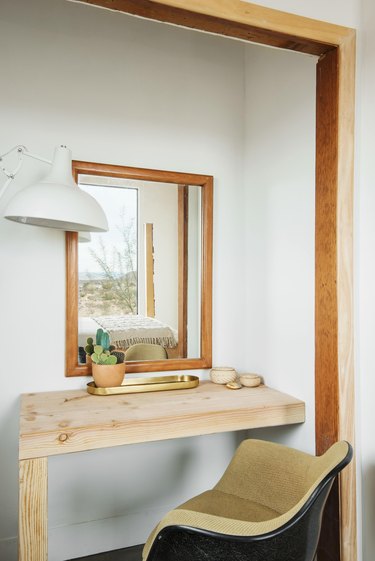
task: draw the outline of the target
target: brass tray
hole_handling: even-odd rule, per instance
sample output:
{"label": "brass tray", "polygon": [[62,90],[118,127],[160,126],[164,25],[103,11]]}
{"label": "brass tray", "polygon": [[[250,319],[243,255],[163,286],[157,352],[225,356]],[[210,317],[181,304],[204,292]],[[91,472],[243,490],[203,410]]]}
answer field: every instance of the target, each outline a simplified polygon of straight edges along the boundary
{"label": "brass tray", "polygon": [[199,379],[197,376],[189,375],[172,375],[168,376],[143,378],[133,378],[125,379],[121,386],[104,388],[96,387],[95,383],[91,382],[87,384],[87,390],[90,394],[103,396],[112,395],[135,393],[151,392],[172,390],[193,388],[199,385]]}

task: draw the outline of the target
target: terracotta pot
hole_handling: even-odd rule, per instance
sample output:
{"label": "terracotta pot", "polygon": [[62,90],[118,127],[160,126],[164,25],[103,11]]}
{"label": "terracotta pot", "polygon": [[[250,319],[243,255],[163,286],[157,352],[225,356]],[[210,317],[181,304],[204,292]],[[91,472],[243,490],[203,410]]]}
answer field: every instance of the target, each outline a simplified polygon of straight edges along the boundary
{"label": "terracotta pot", "polygon": [[92,363],[92,374],[95,383],[97,387],[115,387],[121,385],[125,375],[125,363],[120,363],[112,365],[101,365]]}

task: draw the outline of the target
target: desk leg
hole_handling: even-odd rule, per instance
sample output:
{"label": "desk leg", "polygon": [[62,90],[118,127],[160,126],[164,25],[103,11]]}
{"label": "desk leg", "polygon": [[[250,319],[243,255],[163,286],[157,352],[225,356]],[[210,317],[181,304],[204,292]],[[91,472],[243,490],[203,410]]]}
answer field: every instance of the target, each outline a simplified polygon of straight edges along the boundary
{"label": "desk leg", "polygon": [[48,557],[48,528],[47,519],[48,499],[47,495],[48,459],[45,457],[35,459],[19,461],[19,561],[47,561]]}

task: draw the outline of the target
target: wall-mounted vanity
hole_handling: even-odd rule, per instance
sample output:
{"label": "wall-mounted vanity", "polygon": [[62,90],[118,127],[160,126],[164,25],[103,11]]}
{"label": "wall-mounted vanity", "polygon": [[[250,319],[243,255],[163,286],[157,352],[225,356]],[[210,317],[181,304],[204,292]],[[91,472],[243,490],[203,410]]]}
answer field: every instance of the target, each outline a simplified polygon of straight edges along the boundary
{"label": "wall-mounted vanity", "polygon": [[160,392],[156,400],[154,394],[134,394],[130,396],[132,407],[128,406],[129,395],[124,404],[124,396],[97,397],[90,395],[84,390],[72,390],[55,392],[24,394],[21,403],[19,452],[20,462],[19,513],[19,561],[47,561],[48,554],[48,457],[53,456],[123,445],[262,427],[303,423],[305,418],[305,404],[298,399],[264,386],[255,390],[246,387],[238,393],[207,381],[192,390]]}
{"label": "wall-mounted vanity", "polygon": [[165,360],[150,360],[142,356],[127,362],[127,372],[142,372],[211,367],[212,313],[212,216],[213,176],[134,168],[123,166],[73,161],[73,175],[80,187],[96,198],[105,211],[109,222],[109,232],[79,235],[75,233],[66,233],[67,290],[66,353],[66,376],[90,375],[92,366],[86,361],[84,349],[87,337],[94,337],[98,328],[106,329],[110,333],[111,341],[117,348],[126,350],[140,343],[157,344],[165,349]]}

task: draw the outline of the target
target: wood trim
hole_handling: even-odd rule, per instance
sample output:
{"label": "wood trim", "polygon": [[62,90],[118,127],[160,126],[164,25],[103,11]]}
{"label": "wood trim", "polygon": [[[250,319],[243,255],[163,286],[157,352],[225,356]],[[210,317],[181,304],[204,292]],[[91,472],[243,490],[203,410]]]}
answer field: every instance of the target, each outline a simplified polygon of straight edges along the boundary
{"label": "wood trim", "polygon": [[19,463],[19,561],[47,561],[48,557],[48,535],[47,512],[48,505],[47,484],[48,471],[47,458],[41,457],[42,458],[21,460]]}
{"label": "wood trim", "polygon": [[[316,279],[315,388],[316,450],[321,455],[335,441],[345,439],[354,444],[354,372],[353,349],[353,260],[352,256],[353,192],[354,135],[355,35],[353,32],[341,46],[322,57],[317,65],[317,125],[316,148]],[[340,476],[339,488],[333,491],[329,497],[319,546],[319,561],[356,560],[356,498],[355,461],[349,466]]]}
{"label": "wood trim", "polygon": [[[127,363],[127,372],[132,373],[210,368],[212,364],[212,281],[213,189],[213,176],[160,170],[156,170],[90,162],[73,161],[72,166],[74,178],[76,182],[79,174],[106,176],[110,175],[114,177],[175,184],[180,185],[199,185],[202,189],[202,258],[201,311],[201,357],[192,359],[186,358],[173,358],[162,361],[134,361]],[[78,362],[78,237],[76,233],[66,232],[66,239],[66,371],[65,376],[86,376],[91,375],[91,365],[82,365]]]}
{"label": "wood trim", "polygon": [[187,333],[188,317],[187,313],[188,309],[187,303],[188,295],[188,210],[189,206],[188,201],[188,186],[179,184],[178,189],[178,338],[178,357],[187,357]]}
{"label": "wood trim", "polygon": [[78,364],[78,328],[74,329],[74,326],[78,326],[78,293],[79,289],[78,284],[78,234],[73,232],[67,232],[66,235],[66,351],[65,355],[66,369],[66,375],[73,376],[88,375],[89,372],[87,367]]}
{"label": "wood trim", "polygon": [[[354,165],[355,107],[355,79],[356,39],[354,31],[339,48],[339,101],[338,156],[337,233],[337,267],[338,331],[338,369],[339,385],[338,408],[338,440],[345,439],[355,445],[355,383],[354,360],[354,323],[353,300],[353,211]],[[355,560],[357,555],[356,512],[356,466],[354,460],[341,475],[339,480],[340,494],[341,558],[346,561]]]}
{"label": "wood trim", "polygon": [[[354,136],[355,32],[351,29],[235,0],[81,0],[82,2],[152,19],[271,46],[319,55],[317,95],[316,222],[316,445],[318,453],[323,452],[333,440],[345,438],[354,444],[354,378],[353,355],[353,282],[352,239]],[[355,466],[354,462],[340,475],[339,494],[332,511],[340,521],[341,533],[339,537],[334,527],[330,538],[322,537],[324,550],[336,561],[355,561],[357,557],[356,536],[356,499]],[[341,552],[334,551],[339,539]]]}
{"label": "wood trim", "polygon": [[202,190],[202,283],[201,294],[202,292],[201,305],[201,355],[211,367],[212,363],[212,302],[213,248],[213,176],[208,176]]}
{"label": "wood trim", "polygon": [[145,269],[146,275],[146,313],[148,317],[155,317],[155,301],[154,278],[154,254],[153,231],[153,223],[145,223],[145,247],[146,265]]}
{"label": "wood trim", "polygon": [[89,162],[73,160],[73,175],[76,181],[79,174],[86,174],[90,175],[106,176],[110,175],[112,177],[164,183],[180,184],[184,181],[187,185],[203,185],[210,176],[205,175],[173,171],[158,170],[147,168],[142,168],[104,163]]}
{"label": "wood trim", "polygon": [[316,162],[316,207],[315,230],[315,356],[315,399],[316,451],[318,455],[323,453],[338,439],[338,424],[337,407],[332,408],[332,404],[338,404],[338,338],[337,277],[337,220],[336,211],[337,201],[338,127],[338,76],[336,71],[338,63],[338,53],[336,48],[320,60],[317,67]]}
{"label": "wood trim", "polygon": [[348,28],[339,26],[316,20],[295,15],[237,0],[227,0],[219,2],[214,0],[80,0],[83,3],[107,8],[113,10],[135,15],[154,20],[209,32],[221,35],[233,37],[252,42],[317,55],[321,55],[343,42],[350,32]]}
{"label": "wood trim", "polygon": [[[337,257],[337,218],[336,214],[337,196],[338,143],[331,140],[338,138],[338,50],[335,49],[320,59],[317,66],[316,163],[316,208],[315,231],[315,413],[316,454],[323,454],[338,438],[338,415],[337,406],[339,398],[338,357]],[[339,495],[336,483],[328,498],[324,515],[318,551],[319,561],[333,561],[340,560],[339,517]]]}

